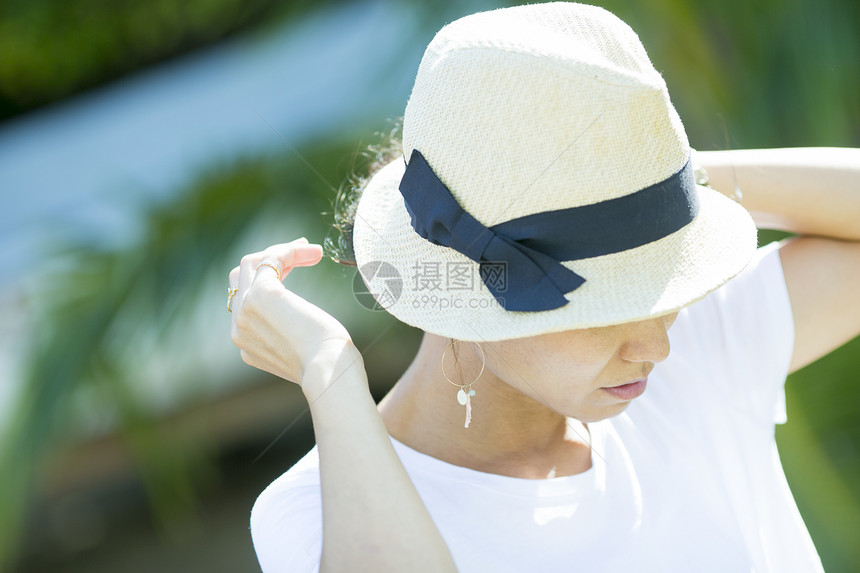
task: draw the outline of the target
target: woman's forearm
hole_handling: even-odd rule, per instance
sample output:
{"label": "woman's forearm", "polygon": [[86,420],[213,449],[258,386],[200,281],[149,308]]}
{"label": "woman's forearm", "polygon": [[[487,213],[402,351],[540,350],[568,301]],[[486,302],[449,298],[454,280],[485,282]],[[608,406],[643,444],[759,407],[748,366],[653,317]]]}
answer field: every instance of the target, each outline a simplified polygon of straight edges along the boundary
{"label": "woman's forearm", "polygon": [[368,388],[363,362],[354,346],[348,344],[340,348],[329,348],[305,373],[302,386],[311,408],[320,462],[324,533],[321,571],[456,571],[447,547],[395,452]]}
{"label": "woman's forearm", "polygon": [[750,211],[759,227],[778,229],[800,234],[821,236],[854,241],[860,240],[860,150],[847,148],[789,148],[775,149],[697,152],[696,161],[707,170],[711,186],[732,197],[736,184],[743,196],[742,204]]}

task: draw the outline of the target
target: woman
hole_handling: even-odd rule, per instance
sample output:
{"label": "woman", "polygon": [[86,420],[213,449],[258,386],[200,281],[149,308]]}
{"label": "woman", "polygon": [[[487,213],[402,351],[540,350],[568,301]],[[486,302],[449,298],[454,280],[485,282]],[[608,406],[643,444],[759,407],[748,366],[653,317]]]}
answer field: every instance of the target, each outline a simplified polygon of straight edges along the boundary
{"label": "woman", "polygon": [[[246,363],[300,384],[311,408],[318,446],[262,494],[251,517],[255,547],[264,571],[794,571],[822,569],[786,484],[773,439],[774,423],[784,421],[784,377],[860,333],[855,286],[860,279],[860,155],[854,150],[810,149],[701,153],[696,156],[714,189],[696,185],[689,146],[665,86],[632,30],[600,8],[556,2],[471,15],[442,29],[425,52],[404,117],[402,154],[370,178],[355,211],[353,238],[356,263],[381,305],[401,320],[426,331],[413,363],[378,407],[370,396],[362,360],[342,325],[280,284],[292,268],[317,264],[322,248],[301,239],[246,256],[229,277],[234,339]],[[755,252],[755,228],[747,210],[761,223],[806,236]]]}

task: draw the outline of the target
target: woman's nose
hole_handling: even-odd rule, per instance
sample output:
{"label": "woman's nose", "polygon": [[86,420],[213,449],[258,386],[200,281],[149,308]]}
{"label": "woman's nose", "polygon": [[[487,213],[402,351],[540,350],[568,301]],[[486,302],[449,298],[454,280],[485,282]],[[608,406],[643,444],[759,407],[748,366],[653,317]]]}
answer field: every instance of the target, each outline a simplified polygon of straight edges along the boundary
{"label": "woman's nose", "polygon": [[621,358],[631,362],[661,362],[668,357],[670,350],[670,345],[667,331],[672,321],[659,316],[658,318],[632,323],[620,351]]}

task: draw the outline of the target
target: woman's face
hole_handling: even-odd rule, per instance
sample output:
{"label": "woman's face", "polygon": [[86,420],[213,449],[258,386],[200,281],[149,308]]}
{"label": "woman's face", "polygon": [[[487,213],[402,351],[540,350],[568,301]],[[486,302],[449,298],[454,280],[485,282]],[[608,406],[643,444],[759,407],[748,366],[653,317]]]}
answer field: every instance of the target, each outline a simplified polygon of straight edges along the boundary
{"label": "woman's face", "polygon": [[[633,399],[644,391],[647,377],[655,363],[666,359],[670,350],[667,332],[678,315],[674,313],[662,317],[612,326],[559,332],[518,339],[483,344],[486,360],[486,370],[515,391],[507,395],[514,400],[519,392],[560,414],[586,422],[592,422],[620,414]],[[502,387],[496,387],[503,395]]]}

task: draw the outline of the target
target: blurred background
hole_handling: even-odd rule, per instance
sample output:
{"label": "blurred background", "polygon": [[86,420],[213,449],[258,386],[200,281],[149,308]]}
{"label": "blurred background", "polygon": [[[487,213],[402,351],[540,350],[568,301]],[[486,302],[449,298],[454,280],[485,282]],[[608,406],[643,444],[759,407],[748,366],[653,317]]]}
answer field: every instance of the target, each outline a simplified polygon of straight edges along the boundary
{"label": "blurred background", "polygon": [[[403,110],[424,47],[439,27],[466,13],[513,4],[486,0],[439,1],[159,0],[132,3],[103,0],[9,0],[0,4],[0,318],[0,570],[27,572],[258,571],[248,530],[249,512],[257,494],[314,443],[308,415],[299,388],[244,366],[229,339],[229,315],[225,310],[226,274],[243,253],[302,236],[321,243],[328,230],[334,197],[350,173],[366,164],[364,149],[379,142]],[[751,147],[860,146],[860,5],[854,0],[724,0],[599,1],[637,30],[657,68],[664,74],[693,146],[703,150]],[[780,452],[794,494],[828,572],[857,571],[860,555],[860,343],[856,341],[791,377],[787,386],[789,423],[777,429]],[[357,303],[352,294],[353,270],[327,262],[289,276],[290,287],[343,321],[364,354],[374,392],[380,398],[405,368],[419,341],[419,333]],[[779,237],[763,231],[762,243]]]}

